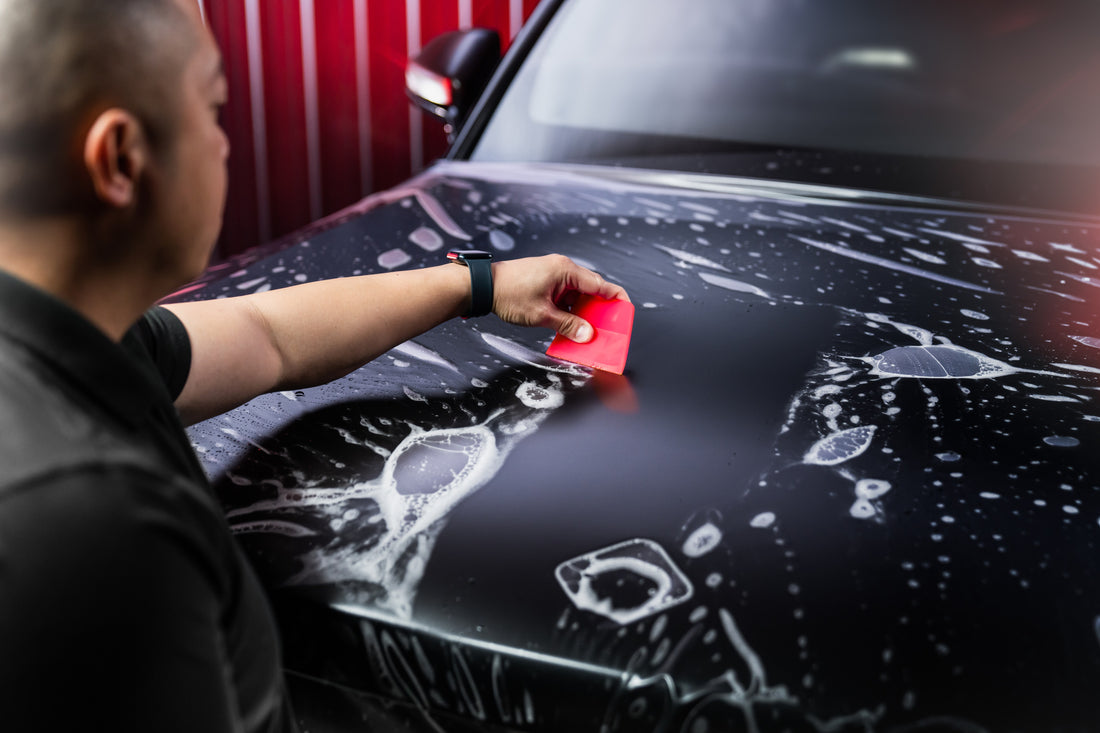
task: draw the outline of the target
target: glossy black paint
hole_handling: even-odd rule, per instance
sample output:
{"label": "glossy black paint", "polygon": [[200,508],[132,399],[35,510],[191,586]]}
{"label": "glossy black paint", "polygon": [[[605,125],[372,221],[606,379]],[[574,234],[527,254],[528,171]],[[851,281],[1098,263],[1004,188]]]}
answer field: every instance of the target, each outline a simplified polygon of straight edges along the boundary
{"label": "glossy black paint", "polygon": [[[561,251],[626,286],[638,309],[626,375],[598,375],[542,357],[551,335],[486,319],[450,322],[331,385],[290,395],[270,395],[190,430],[241,541],[275,594],[292,671],[417,710],[428,730],[822,730],[1085,731],[1099,719],[1093,690],[1100,679],[1096,545],[1100,507],[1097,308],[1098,222],[950,210],[861,199],[849,189],[833,200],[797,187],[754,189],[751,181],[584,167],[447,164],[299,235],[212,273],[184,298],[213,297],[380,269],[437,264],[449,247],[476,244],[506,258]],[[587,567],[581,557],[624,544],[601,572],[588,565],[593,597],[611,608],[579,607],[566,589]],[[661,566],[666,561],[690,583],[662,605]]]}

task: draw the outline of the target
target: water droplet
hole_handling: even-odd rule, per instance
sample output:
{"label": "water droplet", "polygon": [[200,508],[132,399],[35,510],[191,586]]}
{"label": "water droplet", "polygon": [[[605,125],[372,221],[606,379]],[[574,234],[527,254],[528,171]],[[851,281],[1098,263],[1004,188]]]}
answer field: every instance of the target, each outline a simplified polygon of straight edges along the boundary
{"label": "water droplet", "polygon": [[1070,336],[1071,339],[1088,347],[1100,349],[1100,338],[1088,336]]}
{"label": "water droplet", "polygon": [[708,283],[727,290],[755,295],[764,298],[769,298],[768,293],[753,285],[741,282],[732,278],[716,275],[712,273],[700,272],[699,277]]}
{"label": "water droplet", "polygon": [[515,245],[514,239],[508,234],[499,230],[494,229],[489,232],[489,237],[491,245],[496,249],[500,251],[510,251],[514,249]]}
{"label": "water droplet", "polygon": [[414,244],[427,251],[435,251],[441,248],[444,243],[442,236],[434,230],[428,227],[420,227],[409,235],[409,240]]}
{"label": "water droplet", "polygon": [[560,389],[553,387],[545,387],[533,382],[525,382],[518,387],[515,395],[525,406],[537,409],[553,409],[561,406],[564,402],[564,396]]}
{"label": "water droplet", "polygon": [[658,249],[665,252],[673,257],[683,264],[701,266],[722,271],[729,272],[728,268],[704,257],[680,250],[678,250],[660,245],[653,245]]}
{"label": "water droplet", "polygon": [[776,518],[775,514],[772,512],[764,512],[757,515],[750,521],[750,525],[755,528],[766,528],[771,526],[774,522]]}
{"label": "water droplet", "polygon": [[849,512],[853,518],[862,519],[868,519],[875,516],[876,510],[874,506],[870,501],[861,498],[856,500],[851,506]]}
{"label": "water droplet", "polygon": [[889,492],[892,486],[889,482],[883,480],[873,479],[864,479],[857,482],[855,489],[856,496],[863,499],[872,500],[880,497]]}
{"label": "water droplet", "polygon": [[689,557],[699,557],[713,550],[720,542],[722,538],[722,532],[713,524],[708,522],[697,528],[687,539],[682,546],[683,553]]}
{"label": "water droplet", "polygon": [[377,261],[379,266],[386,269],[393,269],[404,265],[411,261],[411,257],[403,250],[395,248],[382,253],[378,257]]}
{"label": "water droplet", "polygon": [[[577,608],[600,614],[621,625],[629,624],[689,600],[694,592],[691,583],[675,565],[661,546],[648,539],[634,539],[571,559],[558,566],[555,571],[556,580]],[[621,579],[626,585],[611,584],[604,582],[613,578]]]}
{"label": "water droplet", "polygon": [[870,445],[877,427],[872,425],[852,428],[833,433],[815,443],[805,455],[803,459],[805,463],[820,465],[837,465],[860,455],[867,450]]}
{"label": "water droplet", "polygon": [[873,374],[881,376],[897,376],[929,379],[974,378],[990,378],[1015,373],[1019,370],[1004,363],[975,352],[953,345],[935,345],[931,346],[911,346],[897,347],[866,359],[873,367]]}

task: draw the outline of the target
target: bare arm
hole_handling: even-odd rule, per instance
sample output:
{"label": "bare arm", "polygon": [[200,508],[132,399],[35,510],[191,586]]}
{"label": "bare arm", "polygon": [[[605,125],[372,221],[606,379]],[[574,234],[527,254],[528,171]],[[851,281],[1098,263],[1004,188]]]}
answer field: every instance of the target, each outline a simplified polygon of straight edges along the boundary
{"label": "bare arm", "polygon": [[[466,268],[447,263],[436,267],[322,281],[242,297],[168,305],[188,330],[192,345],[192,369],[176,404],[185,423],[190,424],[223,412],[266,392],[318,385],[346,374],[398,345],[464,312],[470,297],[470,278]],[[494,262],[494,314],[519,325],[548,327],[582,342],[592,338],[583,321],[562,309],[576,292],[627,299],[625,291],[561,256]]]}

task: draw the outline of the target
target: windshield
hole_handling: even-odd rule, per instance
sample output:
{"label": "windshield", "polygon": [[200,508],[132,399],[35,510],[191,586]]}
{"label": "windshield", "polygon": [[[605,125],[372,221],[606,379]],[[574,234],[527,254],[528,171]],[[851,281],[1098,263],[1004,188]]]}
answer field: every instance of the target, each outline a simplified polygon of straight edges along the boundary
{"label": "windshield", "polygon": [[[908,177],[903,187],[934,195],[959,195],[958,187],[1004,188],[999,178],[1012,172],[1023,188],[1036,189],[1040,179],[1074,180],[1096,190],[1094,168],[1100,165],[1100,51],[1094,32],[1100,25],[1100,2],[1043,2],[824,0],[630,0],[578,0],[564,3],[513,80],[472,153],[476,160],[575,161],[814,179],[844,174],[846,183]],[[986,182],[972,168],[955,170],[968,181],[927,180],[912,166],[889,166],[905,159],[946,165],[964,163],[985,165]],[[807,151],[827,154],[807,160]]]}

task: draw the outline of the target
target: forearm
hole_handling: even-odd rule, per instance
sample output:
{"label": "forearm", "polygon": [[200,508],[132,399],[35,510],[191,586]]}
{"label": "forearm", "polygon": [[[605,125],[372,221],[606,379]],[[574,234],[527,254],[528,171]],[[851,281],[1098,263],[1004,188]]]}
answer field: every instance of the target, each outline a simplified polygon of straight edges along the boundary
{"label": "forearm", "polygon": [[[188,330],[192,347],[192,360],[188,380],[176,404],[185,423],[192,423],[224,412],[262,393],[318,385],[344,375],[402,343],[468,310],[471,290],[470,272],[463,266],[446,264],[434,267],[322,281],[235,298],[169,305]],[[493,263],[493,313],[512,324],[550,328],[582,342],[592,337],[592,328],[567,310],[570,296],[587,292],[607,298],[628,298],[624,290],[559,255]]]}
{"label": "forearm", "polygon": [[469,296],[469,275],[464,268],[449,264],[431,268],[326,280],[241,297],[167,305],[182,321],[190,337],[192,352],[190,374],[176,405],[186,425],[212,417],[267,392],[312,386],[328,382],[370,361],[395,346],[465,311]]}
{"label": "forearm", "polygon": [[245,297],[261,319],[279,359],[281,370],[270,389],[293,389],[321,384],[344,375],[400,344],[464,312],[469,300],[470,279],[466,269],[452,264],[428,268],[315,282],[284,290],[276,290]]}

